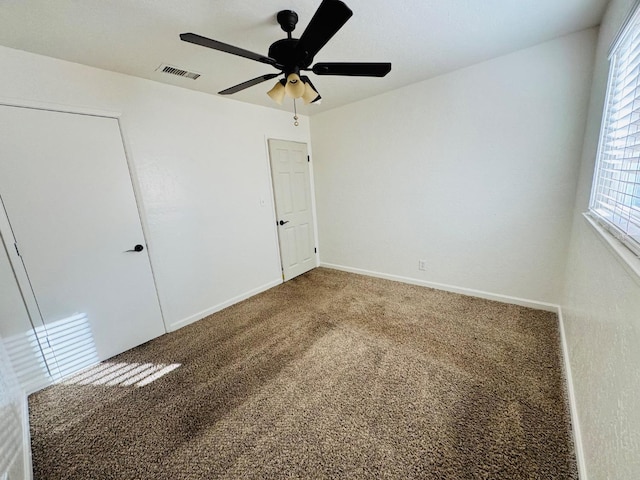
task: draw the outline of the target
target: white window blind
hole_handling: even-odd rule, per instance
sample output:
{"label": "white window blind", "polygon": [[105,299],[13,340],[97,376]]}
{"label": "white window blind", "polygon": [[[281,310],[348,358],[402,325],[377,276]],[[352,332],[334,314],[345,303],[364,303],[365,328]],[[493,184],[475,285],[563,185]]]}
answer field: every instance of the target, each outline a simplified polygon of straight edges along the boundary
{"label": "white window blind", "polygon": [[636,10],[624,28],[612,49],[609,81],[590,206],[590,214],[611,233],[638,256],[640,256],[640,10]]}

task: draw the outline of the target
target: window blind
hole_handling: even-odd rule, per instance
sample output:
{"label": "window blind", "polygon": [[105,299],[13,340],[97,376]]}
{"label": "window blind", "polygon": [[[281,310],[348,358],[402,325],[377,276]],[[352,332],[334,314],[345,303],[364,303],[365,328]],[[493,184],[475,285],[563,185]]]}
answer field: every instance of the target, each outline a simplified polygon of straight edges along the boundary
{"label": "window blind", "polygon": [[609,81],[590,206],[590,214],[639,257],[640,254],[640,9],[636,11],[623,30],[612,51]]}

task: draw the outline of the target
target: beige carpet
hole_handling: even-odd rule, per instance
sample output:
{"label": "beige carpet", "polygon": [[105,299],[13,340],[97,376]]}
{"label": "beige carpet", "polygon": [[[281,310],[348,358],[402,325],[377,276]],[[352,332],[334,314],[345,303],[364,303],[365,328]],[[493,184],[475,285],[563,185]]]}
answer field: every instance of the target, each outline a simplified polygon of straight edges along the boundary
{"label": "beige carpet", "polygon": [[[558,326],[555,314],[326,269],[316,269],[287,283],[111,359],[102,369],[122,372],[109,375],[92,372],[29,397],[35,479],[261,479],[274,478],[577,479],[560,357]],[[150,362],[168,373],[146,384],[125,371]]]}

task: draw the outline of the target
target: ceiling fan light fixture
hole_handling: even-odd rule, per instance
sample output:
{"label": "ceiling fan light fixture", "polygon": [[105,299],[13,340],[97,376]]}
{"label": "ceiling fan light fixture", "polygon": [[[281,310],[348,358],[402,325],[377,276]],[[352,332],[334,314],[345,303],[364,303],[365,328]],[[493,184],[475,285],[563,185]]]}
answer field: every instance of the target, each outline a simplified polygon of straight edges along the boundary
{"label": "ceiling fan light fixture", "polygon": [[267,94],[272,100],[281,105],[282,105],[285,94],[284,80],[281,80],[276,83],[272,89],[267,92]]}
{"label": "ceiling fan light fixture", "polygon": [[285,90],[286,95],[290,97],[295,99],[300,98],[304,95],[305,91],[305,84],[297,73],[292,73],[287,76]]}

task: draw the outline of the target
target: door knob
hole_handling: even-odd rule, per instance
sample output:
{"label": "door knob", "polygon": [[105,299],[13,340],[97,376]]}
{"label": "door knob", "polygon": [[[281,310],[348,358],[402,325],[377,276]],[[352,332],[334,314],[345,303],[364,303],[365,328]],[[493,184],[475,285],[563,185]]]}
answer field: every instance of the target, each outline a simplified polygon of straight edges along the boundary
{"label": "door knob", "polygon": [[281,220],[279,221],[279,225],[281,225],[281,226],[287,223],[289,223],[289,221],[285,221]]}
{"label": "door knob", "polygon": [[139,244],[135,245],[133,249],[127,250],[127,252],[139,252],[143,251],[144,247],[142,246],[144,245]]}

